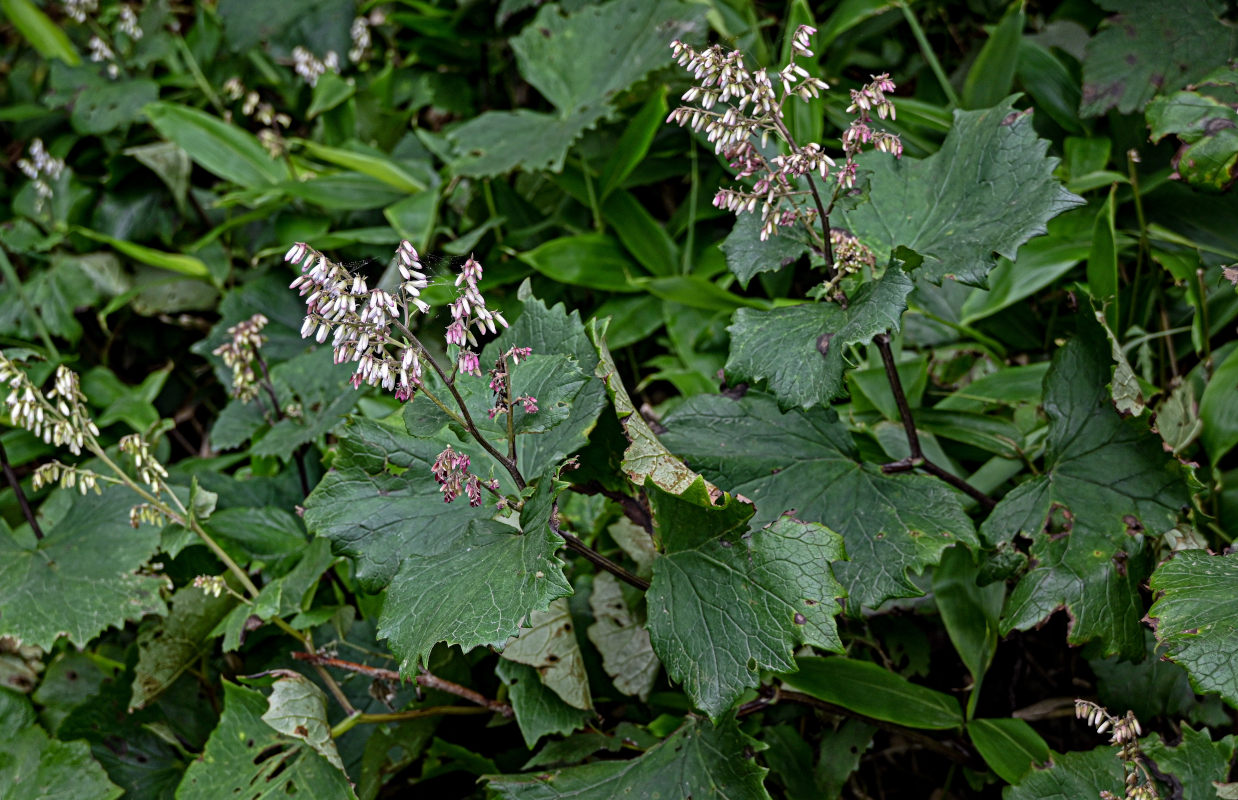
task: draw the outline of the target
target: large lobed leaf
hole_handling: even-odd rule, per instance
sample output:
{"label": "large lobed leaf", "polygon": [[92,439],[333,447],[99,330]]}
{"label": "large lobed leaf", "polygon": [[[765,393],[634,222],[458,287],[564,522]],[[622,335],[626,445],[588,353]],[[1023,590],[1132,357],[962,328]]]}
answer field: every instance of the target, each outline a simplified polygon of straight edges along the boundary
{"label": "large lobed leaf", "polygon": [[834,572],[847,591],[849,612],[857,615],[862,607],[876,608],[888,598],[920,596],[922,592],[907,576],[939,561],[943,551],[953,543],[978,544],[973,524],[963,509],[959,495],[936,478],[910,474],[884,475],[877,466],[861,463],[850,434],[830,409],[781,413],[772,397],[751,391],[739,401],[719,396],[700,396],[689,399],[664,420],[668,430],[662,437],[666,446],[721,487],[750,499],[757,506],[752,525],[768,524],[790,510],[797,519],[823,524],[842,535],[849,561],[834,564]]}
{"label": "large lobed leaf", "polygon": [[1202,551],[1183,551],[1157,569],[1151,579],[1152,589],[1161,594],[1148,613],[1159,641],[1168,646],[1168,657],[1185,667],[1195,688],[1202,692],[1217,692],[1231,705],[1238,707],[1238,674],[1233,667],[1234,653],[1238,651],[1238,554],[1212,556]]}
{"label": "large lobed leaf", "polygon": [[358,580],[368,592],[383,590],[396,574],[404,558],[419,552],[433,552],[442,546],[443,537],[464,528],[472,520],[483,519],[491,513],[483,508],[471,508],[466,501],[445,504],[429,470],[447,441],[412,437],[393,427],[367,418],[354,418],[343,428],[336,463],[305,501],[305,521],[310,533],[330,539],[335,552],[350,557],[356,562]]}
{"label": "large lobed leaf", "polygon": [[833,617],[841,610],[835,599],[844,593],[831,574],[830,563],[845,558],[839,535],[821,525],[783,516],[765,526],[748,529],[753,507],[725,495],[720,505],[713,505],[705,480],[699,478],[681,496],[672,495],[649,483],[646,488],[664,555],[653,562],[653,578],[647,594],[648,626],[653,647],[672,677],[683,684],[697,706],[717,720],[746,689],[760,684],[759,670],[793,671],[792,647],[802,643],[840,652],[842,648]]}
{"label": "large lobed leaf", "polygon": [[242,796],[249,800],[264,800],[291,795],[318,800],[336,800],[355,797],[345,775],[306,744],[295,738],[283,735],[262,719],[268,711],[268,702],[259,692],[224,681],[224,710],[200,757],[191,763],[177,792],[177,800],[218,800],[225,797]]}
{"label": "large lobed leaf", "polygon": [[162,614],[166,608],[158,591],[164,580],[158,576],[134,574],[159,549],[159,529],[152,527],[131,528],[127,514],[137,498],[126,487],[113,487],[98,495],[79,496],[62,489],[67,511],[50,525],[44,519],[45,539],[19,540],[0,528],[0,634],[13,636],[27,644],[49,649],[61,635],[77,646],[83,646],[108,627],[119,627],[148,613]]}
{"label": "large lobed leaf", "polygon": [[393,653],[401,660],[400,671],[414,670],[418,662],[424,663],[436,643],[458,644],[466,651],[478,646],[500,646],[516,633],[532,612],[546,609],[552,600],[573,593],[562,571],[563,562],[554,554],[563,541],[544,524],[521,532],[504,523],[475,519],[462,531],[437,531],[437,548],[408,555],[388,588],[377,630],[380,637],[387,638]]}
{"label": "large lobed leaf", "polygon": [[669,41],[702,29],[702,7],[674,0],[613,0],[604,4],[586,6],[568,15],[556,4],[545,5],[521,33],[510,40],[521,73],[557,110],[551,114],[524,110],[487,112],[451,131],[449,137],[460,157],[452,164],[456,173],[477,178],[498,175],[517,169],[561,171],[568,150],[578,137],[610,112],[613,97],[655,69],[670,63]]}
{"label": "large lobed leaf", "polygon": [[[1077,751],[1054,755],[1050,768],[1033,770],[1015,787],[1009,788],[1003,795],[1006,800],[1045,800],[1049,798],[1096,798],[1102,790],[1120,795],[1123,791],[1123,767],[1113,747],[1100,746],[1088,751]],[[1170,795],[1173,787],[1160,783],[1161,797],[1210,798],[1217,796],[1213,782],[1225,780],[1234,750],[1234,740],[1232,735],[1214,743],[1207,731],[1197,732],[1183,725],[1181,742],[1173,748],[1166,747],[1159,737],[1150,737],[1142,742],[1145,752],[1162,774],[1172,776],[1179,782],[1181,792]]]}
{"label": "large lobed leaf", "polygon": [[501,797],[511,800],[553,800],[558,797],[579,800],[611,800],[618,797],[653,798],[664,800],[690,800],[694,798],[728,798],[732,800],[769,800],[761,781],[766,771],[755,763],[751,754],[761,746],[738,729],[732,720],[716,725],[689,718],[678,731],[637,758],[626,761],[607,761],[552,771],[542,771],[520,775],[488,776],[489,787]]}
{"label": "large lobed leaf", "polygon": [[1065,189],[1053,175],[1058,159],[1044,156],[1049,143],[1036,137],[1030,113],[1015,110],[1013,95],[990,109],[954,112],[954,124],[939,151],[923,159],[892,159],[885,153],[872,153],[861,157],[861,166],[871,171],[870,201],[841,214],[848,228],[884,260],[901,244],[925,257],[917,277],[938,283],[949,277],[967,284],[985,286],[999,254],[1013,260],[1019,247],[1033,237],[1045,233],[1047,221],[1084,201]]}
{"label": "large lobed leaf", "polygon": [[729,330],[732,344],[726,367],[727,376],[732,383],[765,381],[783,408],[823,405],[846,394],[844,371],[846,364],[845,352],[848,346],[869,342],[877,334],[899,329],[913,285],[910,277],[893,262],[880,279],[863,287],[845,310],[832,303],[809,303],[769,310],[739,309]]}
{"label": "large lobed leaf", "polygon": [[63,742],[53,739],[36,723],[34,710],[29,700],[15,692],[0,689],[0,800],[53,800],[57,798],[88,798],[92,800],[113,800],[124,793],[122,788],[113,784],[101,766],[91,757],[90,748],[85,742]]}
{"label": "large lobed leaf", "polygon": [[1098,116],[1115,107],[1121,114],[1139,111],[1157,93],[1178,89],[1235,56],[1236,28],[1220,19],[1224,5],[1213,0],[1187,0],[1181,3],[1167,4],[1153,0],[1101,0],[1099,6],[1115,14],[1104,22],[1099,33],[1088,42],[1083,64],[1083,93],[1079,111],[1082,116]]}
{"label": "large lobed leaf", "polygon": [[1067,641],[1077,644],[1093,639],[1102,639],[1104,654],[1142,655],[1144,641],[1139,622],[1144,610],[1138,588],[1150,572],[1148,540],[1171,529],[1189,496],[1179,463],[1163,451],[1159,438],[1150,432],[1145,421],[1122,418],[1112,406],[1107,386],[1111,368],[1109,344],[1097,326],[1090,324],[1056,354],[1045,378],[1044,410],[1050,420],[1044,473],[1016,487],[1000,501],[980,531],[991,546],[1021,534],[1032,539],[1031,554],[1035,565],[1023,576],[1008,599],[1001,624],[1002,632],[1033,627],[1063,606],[1073,619]]}

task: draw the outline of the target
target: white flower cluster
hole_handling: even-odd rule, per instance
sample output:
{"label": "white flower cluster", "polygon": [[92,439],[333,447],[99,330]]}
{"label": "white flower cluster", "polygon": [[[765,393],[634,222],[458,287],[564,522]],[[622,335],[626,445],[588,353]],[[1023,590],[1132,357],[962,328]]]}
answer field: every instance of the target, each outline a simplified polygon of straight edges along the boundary
{"label": "white flower cluster", "polygon": [[247,404],[258,395],[259,385],[254,366],[258,358],[258,350],[267,339],[261,332],[268,322],[266,316],[259,313],[228,328],[229,339],[213,350],[213,354],[221,357],[226,365],[232,370],[232,396]]}
{"label": "white flower cluster", "polygon": [[57,368],[54,386],[45,396],[32,384],[24,371],[0,353],[0,381],[9,386],[10,391],[5,401],[12,424],[28,430],[46,443],[66,447],[75,455],[79,456],[88,436],[98,436],[99,431],[85,409],[85,398],[80,389],[77,375],[62,364]]}
{"label": "white flower cluster", "polygon": [[98,0],[65,0],[63,5],[65,13],[72,19],[79,23],[85,23],[90,15],[93,15],[98,9]]}
{"label": "white flower cluster", "polygon": [[140,26],[135,12],[131,6],[126,5],[122,5],[120,9],[117,25],[117,29],[134,41],[140,40],[143,36],[144,32]]}
{"label": "white flower cluster", "polygon": [[32,140],[27,153],[27,157],[19,159],[17,163],[18,169],[31,180],[36,193],[36,208],[41,211],[44,205],[53,195],[54,191],[48,179],[55,180],[60,178],[65,166],[65,162],[50,155],[47,151],[42,140],[37,138]]}
{"label": "white flower cluster", "polygon": [[348,53],[349,59],[352,63],[359,63],[366,57],[372,42],[369,19],[365,17],[356,17],[350,28],[350,37],[352,45]]}
{"label": "white flower cluster", "polygon": [[148,485],[153,493],[157,495],[163,490],[163,479],[167,477],[168,473],[161,463],[151,454],[149,445],[140,434],[134,433],[121,438],[118,444],[120,451],[130,455],[138,474],[139,480]]}
{"label": "white flower cluster", "polygon": [[116,79],[119,75],[120,69],[114,50],[99,36],[94,34],[89,41],[90,57],[92,62],[101,63],[106,63],[109,77]]}
{"label": "white flower cluster", "polygon": [[71,489],[76,487],[83,496],[92,490],[97,494],[102,492],[97,483],[101,477],[90,470],[63,464],[57,461],[53,461],[37,467],[32,476],[32,486],[35,491],[39,491],[42,487],[58,483],[62,488]]}
{"label": "white flower cluster", "polygon": [[329,70],[336,73],[340,72],[338,55],[333,51],[328,51],[325,57],[321,60],[305,47],[297,45],[292,52],[294,70],[309,86],[316,87],[319,78]]}
{"label": "white flower cluster", "polygon": [[[722,188],[715,194],[714,205],[737,214],[762,210],[761,240],[766,240],[783,227],[802,223],[810,229],[820,212],[807,202],[813,191],[803,188],[817,178],[824,181],[834,173],[839,190],[850,190],[857,179],[853,158],[864,144],[900,156],[903,148],[897,136],[869,126],[869,111],[874,109],[881,118],[893,117],[893,105],[884,95],[895,88],[887,75],[874,76],[873,82],[852,94],[852,111],[858,118],[843,136],[846,164],[840,168],[819,143],[795,144],[783,120],[785,103],[792,97],[808,102],[830,88],[797,62],[797,57],[811,58],[810,40],[816,29],[802,25],[792,34],[790,62],[775,72],[747,69],[740,51],[728,51],[717,44],[700,51],[676,39],[670,46],[678,63],[693,74],[696,83],[681,98],[687,104],[672,111],[666,120],[702,133],[729,162],[739,180],[755,179],[751,189]],[[772,138],[783,142],[790,151],[766,158],[765,153]]]}

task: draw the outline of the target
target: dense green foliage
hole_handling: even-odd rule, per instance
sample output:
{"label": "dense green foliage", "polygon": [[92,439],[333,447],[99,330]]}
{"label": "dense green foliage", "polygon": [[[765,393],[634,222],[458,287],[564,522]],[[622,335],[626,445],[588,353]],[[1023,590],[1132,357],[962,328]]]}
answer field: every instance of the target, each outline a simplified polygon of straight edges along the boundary
{"label": "dense green foliage", "polygon": [[[1215,1],[1075,0],[1043,6],[996,2],[676,0],[215,2],[0,0],[0,127],[7,145],[0,180],[0,373],[7,398],[0,424],[0,798],[398,797],[615,798],[1233,797],[1238,631],[1238,225],[1238,26]],[[737,50],[740,90],[715,99],[722,60]],[[782,117],[761,117],[757,96],[771,78]],[[750,150],[714,145],[754,118]]]}

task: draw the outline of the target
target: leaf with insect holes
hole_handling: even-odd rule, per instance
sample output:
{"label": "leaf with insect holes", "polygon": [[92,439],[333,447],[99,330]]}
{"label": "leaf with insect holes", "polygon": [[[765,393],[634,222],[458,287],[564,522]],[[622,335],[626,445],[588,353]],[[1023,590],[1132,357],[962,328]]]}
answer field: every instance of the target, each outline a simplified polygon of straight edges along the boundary
{"label": "leaf with insect holes", "polygon": [[1238,675],[1233,668],[1233,655],[1238,647],[1238,554],[1210,555],[1206,551],[1190,550],[1178,553],[1155,571],[1150,582],[1152,589],[1161,594],[1147,614],[1158,640],[1169,647],[1168,658],[1186,668],[1194,688],[1201,692],[1217,692],[1232,706],[1238,707]]}
{"label": "leaf with insect holes", "polygon": [[544,685],[573,707],[589,711],[593,705],[583,658],[576,636],[568,602],[561,598],[552,601],[546,610],[532,612],[517,636],[506,643],[501,652],[503,658],[530,666],[537,670]]}
{"label": "leaf with insect holes", "polygon": [[904,158],[897,160],[884,153],[871,152],[860,157],[860,167],[871,171],[870,202],[839,214],[844,225],[882,260],[901,244],[925,257],[916,278],[938,283],[950,277],[968,285],[985,286],[999,254],[1013,260],[1021,244],[1047,231],[1047,221],[1084,201],[1064,188],[1053,174],[1059,159],[1045,156],[1049,141],[1037,138],[1030,113],[1014,109],[1014,95],[991,108],[974,111],[955,110],[953,126],[939,150],[924,159]]}
{"label": "leaf with insect holes", "polygon": [[939,562],[943,550],[957,542],[978,545],[972,522],[963,509],[959,494],[935,477],[908,474],[886,475],[875,465],[862,463],[848,430],[830,409],[779,411],[774,398],[751,390],[740,400],[704,395],[692,397],[665,418],[664,444],[721,487],[751,500],[757,506],[753,525],[768,524],[790,510],[797,519],[821,523],[843,536],[848,560],[834,565],[835,574],[847,591],[849,613],[859,615],[861,607],[876,608],[888,598],[921,596],[922,592],[907,576]]}
{"label": "leaf with insect holes", "polygon": [[1167,5],[1156,0],[1101,0],[1099,6],[1114,14],[1102,23],[1100,31],[1088,41],[1083,61],[1081,116],[1100,116],[1113,107],[1123,114],[1139,111],[1158,93],[1172,91],[1200,78],[1238,53],[1235,27],[1222,19],[1225,5],[1214,0],[1193,0]]}
{"label": "leaf with insect holes", "polygon": [[754,507],[726,495],[715,505],[704,480],[700,478],[682,494],[674,496],[649,483],[645,486],[664,554],[653,563],[653,577],[647,595],[648,627],[653,647],[672,678],[682,684],[696,705],[717,721],[746,689],[760,684],[760,670],[793,671],[793,646],[803,644],[842,652],[834,618],[841,608],[835,600],[845,592],[832,576],[829,564],[845,558],[839,536],[823,526],[783,516],[763,527],[749,527]]}
{"label": "leaf with insect holes", "polygon": [[[89,745],[84,741],[63,742],[50,738],[38,724],[29,724],[17,730],[5,731],[0,740],[0,796],[6,798],[88,798],[92,800],[114,800],[124,795],[124,790],[110,781],[106,772],[92,757]],[[0,717],[0,732],[5,720]]]}
{"label": "leaf with insect holes", "polygon": [[356,798],[345,774],[299,739],[281,733],[264,721],[263,715],[269,711],[268,700],[260,692],[224,681],[224,710],[201,755],[190,764],[176,793],[177,800],[218,800],[226,797],[243,796],[249,800],[272,800],[294,794],[313,799]]}
{"label": "leaf with insect holes", "polygon": [[344,767],[332,736],[330,726],[327,720],[327,701],[323,690],[307,678],[298,675],[294,677],[281,677],[272,687],[272,692],[268,699],[268,707],[262,716],[262,720],[281,733],[304,742],[336,768],[343,771]]}
{"label": "leaf with insect holes", "polygon": [[621,797],[690,800],[694,798],[730,798],[734,800],[770,800],[762,782],[766,770],[755,763],[754,754],[765,747],[740,731],[733,720],[725,720],[716,725],[689,716],[676,732],[638,757],[624,761],[599,761],[591,764],[549,771],[541,770],[520,775],[494,775],[485,777],[490,789],[505,800],[554,800],[569,798],[576,800],[610,800]]}
{"label": "leaf with insect holes", "polygon": [[624,590],[618,579],[609,573],[599,572],[594,579],[590,605],[595,621],[586,632],[601,656],[603,668],[620,692],[647,700],[660,671],[661,663],[652,648],[648,628],[640,623],[629,607],[624,595]]}
{"label": "leaf with insect holes", "polygon": [[1111,370],[1110,347],[1100,326],[1088,319],[1078,335],[1057,352],[1045,377],[1044,410],[1050,420],[1044,474],[1020,484],[1000,501],[980,530],[990,547],[1021,534],[1031,539],[1034,565],[1019,581],[1006,603],[1000,632],[1034,627],[1063,606],[1073,619],[1067,641],[1076,644],[1099,638],[1105,655],[1120,654],[1140,658],[1144,648],[1140,621],[1144,606],[1138,590],[1153,566],[1147,541],[1170,530],[1190,498],[1180,464],[1163,450],[1159,437],[1149,431],[1145,420],[1121,417],[1113,407],[1107,386]]}

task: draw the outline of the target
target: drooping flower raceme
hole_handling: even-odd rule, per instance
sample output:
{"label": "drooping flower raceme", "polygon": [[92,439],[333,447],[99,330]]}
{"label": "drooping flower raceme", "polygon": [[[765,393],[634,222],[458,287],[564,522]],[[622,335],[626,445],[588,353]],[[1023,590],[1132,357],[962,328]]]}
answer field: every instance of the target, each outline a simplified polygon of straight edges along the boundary
{"label": "drooping flower raceme", "polygon": [[[827,218],[838,195],[853,188],[856,177],[854,158],[865,144],[900,157],[903,148],[897,136],[872,126],[871,111],[881,118],[893,118],[894,106],[885,96],[896,87],[886,74],[875,76],[870,84],[852,93],[852,112],[857,118],[843,135],[844,162],[840,167],[818,142],[797,144],[783,121],[785,103],[793,97],[808,102],[830,88],[797,62],[797,58],[811,58],[810,39],[816,30],[802,25],[792,35],[792,59],[778,71],[748,69],[740,51],[729,51],[716,44],[700,51],[676,39],[671,46],[678,63],[692,73],[697,83],[681,97],[686,104],[672,111],[667,121],[704,132],[718,154],[727,159],[740,181],[752,180],[749,188],[719,188],[713,204],[737,214],[761,211],[760,239],[765,240],[784,227],[801,224],[823,250],[826,244],[822,234],[812,227],[822,212]],[[815,181],[826,181],[833,175],[835,183],[826,203],[818,196]],[[769,154],[770,141],[781,142],[780,152]]]}
{"label": "drooping flower raceme", "polygon": [[76,488],[82,495],[91,490],[101,493],[100,483],[118,484],[125,483],[151,501],[131,508],[130,519],[135,528],[142,522],[164,524],[171,518],[165,498],[185,512],[166,484],[168,472],[154,455],[150,444],[141,433],[124,435],[118,442],[118,450],[128,455],[140,482],[147,485],[144,490],[111,461],[99,440],[100,431],[90,416],[77,374],[64,365],[57,366],[52,388],[45,393],[34,384],[21,366],[0,353],[0,381],[10,389],[5,402],[12,425],[26,429],[49,444],[66,447],[74,456],[90,451],[116,473],[115,477],[97,473],[87,468],[54,460],[37,467],[31,479],[35,489],[55,483],[66,489]]}
{"label": "drooping flower raceme", "polygon": [[260,385],[253,367],[259,361],[258,350],[267,339],[261,332],[268,322],[267,318],[259,313],[227,329],[229,339],[212,351],[214,355],[221,356],[226,366],[232,369],[232,396],[246,403],[254,399],[258,394]]}
{"label": "drooping flower raceme", "polygon": [[[448,369],[434,360],[411,329],[413,316],[432,310],[421,294],[429,284],[428,274],[413,244],[403,240],[395,252],[395,265],[402,280],[394,292],[369,287],[365,278],[303,243],[295,243],[284,257],[303,271],[290,285],[306,298],[306,314],[301,331],[303,338],[313,337],[322,344],[330,337],[336,363],[356,363],[352,384],[357,389],[362,383],[393,392],[398,401],[410,401],[419,390],[449,414],[473,427],[454,385],[459,376],[481,377],[477,338],[509,326],[501,312],[489,306],[479,288],[484,267],[471,256],[462,265],[454,283],[457,295],[448,305],[450,320],[443,339],[452,362]],[[481,489],[489,484],[469,472],[469,456],[447,448],[431,470],[448,503],[464,492],[473,506],[481,503]],[[496,397],[489,417],[508,414],[517,403],[529,415],[537,412],[537,399],[530,395],[512,396],[508,361],[514,366],[531,353],[531,347],[512,347],[502,354],[491,373],[490,386]],[[428,366],[461,405],[458,415],[428,390],[424,378]]]}

